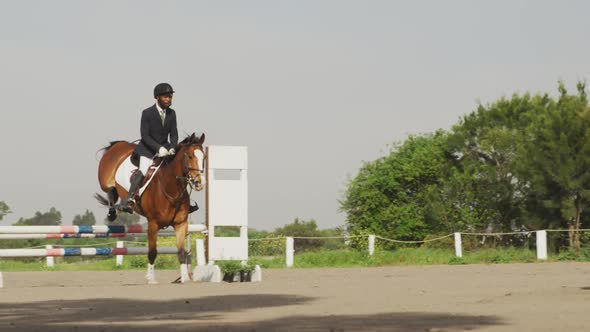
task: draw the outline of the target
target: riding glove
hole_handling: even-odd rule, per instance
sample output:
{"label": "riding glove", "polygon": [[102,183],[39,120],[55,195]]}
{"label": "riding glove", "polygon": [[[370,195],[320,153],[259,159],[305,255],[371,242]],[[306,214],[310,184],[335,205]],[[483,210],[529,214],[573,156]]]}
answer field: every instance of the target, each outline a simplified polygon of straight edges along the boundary
{"label": "riding glove", "polygon": [[168,155],[169,153],[169,152],[166,148],[162,146],[162,147],[159,148],[158,155],[160,157],[164,157]]}

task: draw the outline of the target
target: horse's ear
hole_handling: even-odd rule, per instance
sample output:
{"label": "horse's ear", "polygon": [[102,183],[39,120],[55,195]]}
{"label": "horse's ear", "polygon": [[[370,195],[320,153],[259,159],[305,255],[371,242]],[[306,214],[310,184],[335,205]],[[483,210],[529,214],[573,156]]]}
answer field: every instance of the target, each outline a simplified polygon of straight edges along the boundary
{"label": "horse's ear", "polygon": [[203,132],[198,140],[197,144],[202,145],[204,142],[205,138],[205,134]]}

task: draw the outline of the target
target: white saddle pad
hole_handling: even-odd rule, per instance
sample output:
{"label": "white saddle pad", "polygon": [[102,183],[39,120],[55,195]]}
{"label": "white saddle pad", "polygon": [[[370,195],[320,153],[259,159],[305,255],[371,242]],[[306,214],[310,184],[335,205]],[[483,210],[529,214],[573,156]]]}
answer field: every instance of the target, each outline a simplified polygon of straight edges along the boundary
{"label": "white saddle pad", "polygon": [[[130,157],[128,157],[118,168],[115,175],[115,179],[116,183],[125,188],[125,190],[129,191],[130,185],[130,180],[131,174],[138,168],[131,163]],[[150,183],[159,169],[161,164],[157,166],[149,180],[139,190],[138,195],[141,196],[143,192],[147,187]]]}

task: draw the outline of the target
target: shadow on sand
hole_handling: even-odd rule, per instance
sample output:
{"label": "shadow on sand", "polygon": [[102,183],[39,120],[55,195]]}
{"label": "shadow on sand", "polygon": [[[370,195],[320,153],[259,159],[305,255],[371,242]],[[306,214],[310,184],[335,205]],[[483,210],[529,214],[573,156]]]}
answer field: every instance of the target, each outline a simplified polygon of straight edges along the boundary
{"label": "shadow on sand", "polygon": [[246,313],[244,322],[236,321],[236,316],[227,322],[222,322],[227,314],[249,310],[257,310],[272,307],[304,305],[314,299],[309,297],[285,295],[254,295],[235,295],[180,299],[167,301],[153,301],[122,299],[102,299],[51,301],[13,304],[0,304],[0,330],[25,331],[195,331],[292,331],[296,330],[313,331],[423,331],[472,330],[486,326],[503,324],[500,319],[492,316],[473,316],[436,313],[390,313],[370,315],[290,316],[275,319],[252,321]]}

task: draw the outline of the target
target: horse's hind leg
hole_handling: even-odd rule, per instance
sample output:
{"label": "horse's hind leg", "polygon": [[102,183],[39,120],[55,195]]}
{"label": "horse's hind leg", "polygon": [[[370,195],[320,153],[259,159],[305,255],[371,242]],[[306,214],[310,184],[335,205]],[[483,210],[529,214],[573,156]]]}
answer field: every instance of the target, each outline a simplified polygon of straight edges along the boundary
{"label": "horse's hind leg", "polygon": [[157,235],[159,228],[156,222],[151,222],[153,221],[148,220],[148,260],[149,262],[146,277],[147,281],[148,279],[148,284],[157,284],[155,276],[155,268],[154,264],[157,256]]}
{"label": "horse's hind leg", "polygon": [[187,263],[188,253],[185,248],[185,242],[188,230],[188,220],[175,227],[176,243],[177,249],[177,254],[180,265],[180,282],[183,283],[190,280],[188,268]]}
{"label": "horse's hind leg", "polygon": [[117,219],[117,212],[115,208],[114,207],[118,199],[118,194],[116,190],[116,188],[111,188],[108,192],[107,194],[109,203],[109,211],[107,215],[107,219],[112,222],[113,221]]}

